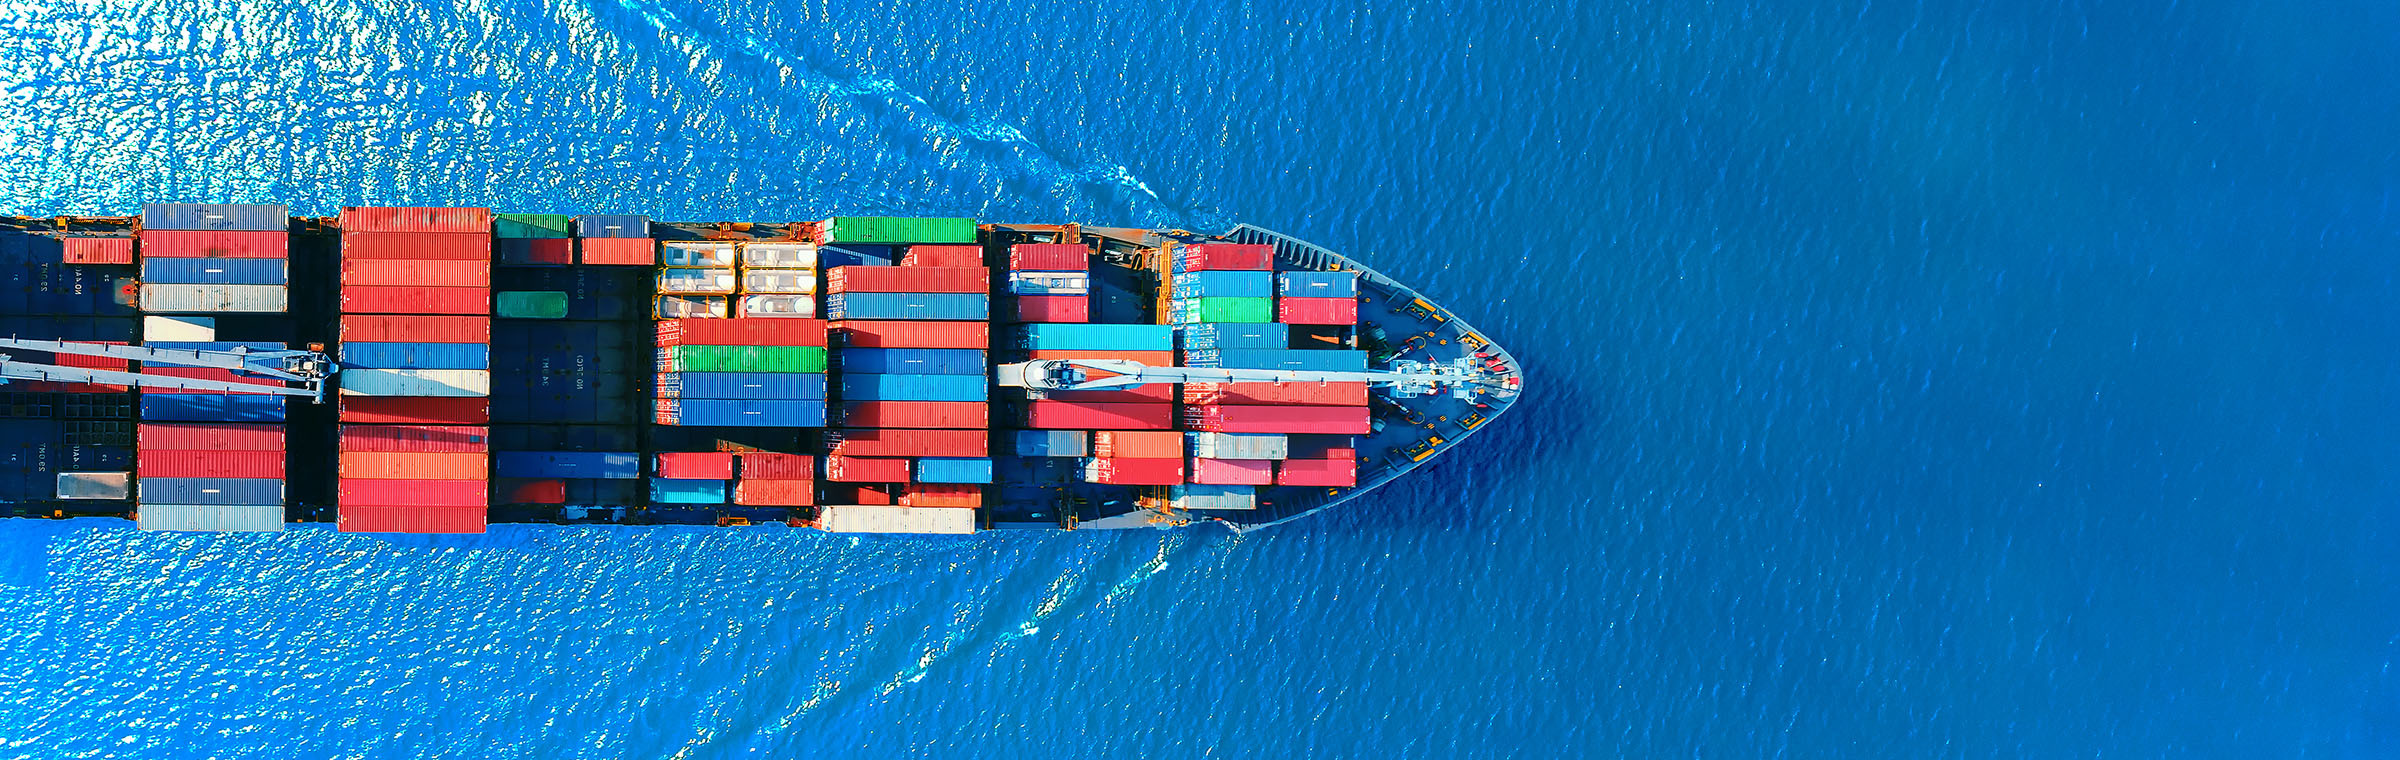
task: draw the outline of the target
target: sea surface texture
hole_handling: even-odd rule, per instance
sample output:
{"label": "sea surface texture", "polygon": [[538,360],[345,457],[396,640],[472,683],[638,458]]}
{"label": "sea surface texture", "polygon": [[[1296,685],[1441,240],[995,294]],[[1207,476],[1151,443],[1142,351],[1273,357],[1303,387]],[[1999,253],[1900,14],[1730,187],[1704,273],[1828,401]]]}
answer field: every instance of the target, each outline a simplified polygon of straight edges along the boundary
{"label": "sea surface texture", "polygon": [[1275,529],[858,539],[794,530],[497,527],[486,537],[144,535],[112,520],[0,523],[0,757],[888,758],[2386,758],[2400,755],[2399,503],[2400,311],[2400,7],[2387,2],[1460,2],[673,2],[328,0],[316,3],[132,1],[0,4],[0,212],[120,214],[149,201],[281,201],[314,215],[352,204],[421,204],[764,221],[882,213],[1220,229],[1246,220],[1360,257],[1482,326],[1529,364],[1531,393],[1511,416],[1434,465],[1347,508]]}

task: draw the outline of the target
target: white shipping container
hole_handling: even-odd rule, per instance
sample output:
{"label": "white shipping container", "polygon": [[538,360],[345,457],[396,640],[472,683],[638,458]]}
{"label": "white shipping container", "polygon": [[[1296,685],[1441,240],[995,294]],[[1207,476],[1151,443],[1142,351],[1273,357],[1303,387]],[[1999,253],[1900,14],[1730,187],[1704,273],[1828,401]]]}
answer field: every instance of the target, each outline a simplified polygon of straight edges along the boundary
{"label": "white shipping container", "polygon": [[763,269],[747,269],[741,275],[741,292],[751,294],[815,294],[817,289],[817,278],[814,270]]}
{"label": "white shipping container", "polygon": [[1256,509],[1256,498],[1254,493],[1230,494],[1198,495],[1181,497],[1172,500],[1173,508],[1185,510],[1218,510],[1239,511]]}
{"label": "white shipping container", "polygon": [[159,316],[153,315],[144,317],[142,339],[146,342],[215,342],[214,317]]}
{"label": "white shipping container", "polygon": [[662,266],[677,267],[732,267],[735,262],[735,246],[732,242],[709,241],[673,241],[662,243],[659,252],[659,262]]}
{"label": "white shipping container", "polygon": [[737,280],[734,270],[729,268],[716,269],[661,269],[656,278],[656,292],[660,294],[687,295],[728,295],[736,292]]}
{"label": "white shipping container", "polygon": [[654,303],[654,316],[659,319],[704,318],[729,318],[730,314],[729,300],[724,297],[690,296],[670,296],[659,296]]}
{"label": "white shipping container", "polygon": [[56,497],[62,499],[87,499],[120,500],[131,498],[130,472],[63,472],[56,475]]}
{"label": "white shipping container", "polygon": [[137,529],[148,531],[281,532],[284,528],[284,507],[277,505],[240,506],[228,505],[196,505],[140,504],[136,512]]}
{"label": "white shipping container", "polygon": [[970,534],[975,532],[976,509],[962,508],[835,505],[820,508],[818,526],[823,530],[838,533]]}
{"label": "white shipping container", "polygon": [[1191,456],[1214,459],[1253,460],[1283,460],[1289,457],[1289,437],[1281,434],[1237,434],[1206,432],[1188,434]]}
{"label": "white shipping container", "polygon": [[210,313],[217,312],[265,313],[281,313],[288,310],[288,287],[284,285],[205,285],[183,284],[143,284],[140,291],[140,309],[150,312]]}
{"label": "white shipping container", "polygon": [[750,318],[814,318],[817,313],[815,298],[808,295],[752,295],[739,298],[739,316]]}
{"label": "white shipping container", "polygon": [[749,242],[740,244],[739,259],[742,265],[748,267],[802,269],[817,269],[819,251],[816,245],[808,243],[780,242],[765,243]]}
{"label": "white shipping container", "polygon": [[385,397],[480,397],[490,395],[490,372],[486,370],[445,370],[345,368],[336,374],[343,395]]}

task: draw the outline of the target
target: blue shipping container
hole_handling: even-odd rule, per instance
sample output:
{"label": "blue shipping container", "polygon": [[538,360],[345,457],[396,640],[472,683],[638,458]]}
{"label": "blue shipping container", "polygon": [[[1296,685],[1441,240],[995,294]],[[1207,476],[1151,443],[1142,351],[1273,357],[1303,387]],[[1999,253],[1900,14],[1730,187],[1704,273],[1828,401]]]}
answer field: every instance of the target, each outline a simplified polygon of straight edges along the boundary
{"label": "blue shipping container", "polygon": [[837,351],[837,362],[841,372],[869,374],[965,375],[982,376],[987,372],[987,356],[985,351],[970,349],[875,348],[844,348]]}
{"label": "blue shipping container", "polygon": [[189,203],[144,203],[141,217],[143,228],[161,230],[272,231],[287,231],[290,224],[288,207],[281,205],[202,204]]}
{"label": "blue shipping container", "polygon": [[916,461],[916,481],[924,483],[968,484],[987,484],[993,482],[993,462],[987,458],[921,458]]}
{"label": "blue shipping container", "polygon": [[1172,327],[1163,325],[1059,323],[1022,324],[1012,329],[1011,346],[1033,350],[1141,351],[1174,351],[1174,333]]}
{"label": "blue shipping container", "polygon": [[574,218],[574,228],[576,237],[595,238],[639,238],[650,237],[649,218],[642,215],[585,215]]}
{"label": "blue shipping container", "polygon": [[938,320],[981,321],[989,319],[989,295],[983,294],[936,293],[835,293],[824,298],[824,311],[826,319],[897,320]]}
{"label": "blue shipping container", "polygon": [[822,400],[756,400],[686,399],[679,402],[679,411],[667,416],[670,424],[685,426],[754,427],[825,427],[828,406]]}
{"label": "blue shipping container", "polygon": [[145,282],[169,284],[225,284],[282,285],[288,282],[288,261],[281,259],[189,258],[145,258],[141,262],[141,277]]}
{"label": "blue shipping container", "polygon": [[901,256],[896,246],[862,244],[822,245],[819,250],[819,269],[824,270],[842,266],[893,266]]}
{"label": "blue shipping container", "polygon": [[654,478],[649,481],[651,490],[651,501],[659,503],[682,504],[714,504],[727,502],[727,482],[722,480],[705,480]]}
{"label": "blue shipping container", "polygon": [[63,264],[63,248],[58,239],[0,230],[0,314],[81,315],[136,315],[126,283],[131,279],[131,267]]}
{"label": "blue shipping container", "polygon": [[286,416],[286,396],[243,394],[224,395],[146,393],[139,395],[140,418],[146,422],[229,422],[251,423],[284,421]]}
{"label": "blue shipping container", "polygon": [[1283,272],[1277,274],[1277,291],[1279,295],[1291,297],[1327,297],[1352,298],[1358,295],[1358,275],[1354,272]]}
{"label": "blue shipping container", "polygon": [[1366,370],[1366,352],[1343,350],[1246,349],[1225,349],[1221,350],[1197,350],[1184,352],[1183,366],[1215,368],[1362,372]]}
{"label": "blue shipping container", "polygon": [[1015,451],[1019,457],[1077,457],[1088,456],[1088,431],[1072,430],[1020,430],[1015,433]]}
{"label": "blue shipping container", "polygon": [[1277,323],[1202,323],[1178,326],[1183,337],[1185,350],[1206,349],[1284,349],[1289,347],[1289,325]]}
{"label": "blue shipping container", "polygon": [[944,375],[922,374],[843,374],[841,383],[842,399],[849,401],[986,401],[990,394],[989,383],[983,375],[948,374]]}
{"label": "blue shipping container", "polygon": [[635,452],[545,452],[501,451],[494,454],[495,476],[500,477],[535,478],[636,479],[641,477],[641,457]]}
{"label": "blue shipping container", "polygon": [[138,500],[144,503],[210,505],[279,505],[284,503],[284,481],[279,479],[235,478],[165,478],[152,477],[139,479]]}
{"label": "blue shipping container", "polygon": [[1180,274],[1173,279],[1175,298],[1221,297],[1252,298],[1273,297],[1275,287],[1274,273],[1254,271],[1202,271]]}
{"label": "blue shipping container", "polygon": [[351,342],[340,345],[340,363],[347,366],[392,369],[432,369],[473,370],[488,369],[490,365],[490,351],[487,345],[456,343],[368,343]]}
{"label": "blue shipping container", "polygon": [[754,400],[825,400],[827,389],[825,375],[813,373],[720,372],[687,372],[683,373],[662,373],[657,376],[657,392],[659,398]]}

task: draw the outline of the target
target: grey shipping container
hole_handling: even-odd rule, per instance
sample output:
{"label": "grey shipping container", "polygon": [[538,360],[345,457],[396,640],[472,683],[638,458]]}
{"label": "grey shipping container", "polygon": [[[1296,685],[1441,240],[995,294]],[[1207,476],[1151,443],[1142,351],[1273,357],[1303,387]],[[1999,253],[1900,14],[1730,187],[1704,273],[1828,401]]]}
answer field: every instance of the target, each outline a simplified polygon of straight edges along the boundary
{"label": "grey shipping container", "polygon": [[143,284],[140,291],[140,305],[144,312],[209,313],[280,313],[288,310],[288,287],[283,285],[221,285]]}
{"label": "grey shipping container", "polygon": [[136,510],[136,522],[139,529],[149,531],[215,531],[278,532],[284,529],[284,507],[272,505],[225,505],[143,504]]}
{"label": "grey shipping container", "polygon": [[250,205],[171,203],[144,204],[141,220],[143,228],[162,230],[280,231],[289,229],[289,209],[283,205]]}
{"label": "grey shipping container", "polygon": [[131,498],[130,472],[62,472],[57,474],[57,498],[64,499],[124,500]]}

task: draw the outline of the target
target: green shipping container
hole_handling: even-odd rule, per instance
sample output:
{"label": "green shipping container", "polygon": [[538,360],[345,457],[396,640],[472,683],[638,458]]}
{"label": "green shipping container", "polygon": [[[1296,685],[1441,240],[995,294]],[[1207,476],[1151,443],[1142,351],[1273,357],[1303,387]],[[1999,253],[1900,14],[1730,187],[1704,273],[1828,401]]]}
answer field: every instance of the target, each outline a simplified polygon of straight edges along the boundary
{"label": "green shipping container", "polygon": [[1179,321],[1185,323],[1274,323],[1273,298],[1205,297],[1178,301],[1175,306],[1181,312]]}
{"label": "green shipping container", "polygon": [[679,346],[661,349],[660,371],[675,372],[748,372],[825,373],[827,366],[827,351],[825,347],[802,346]]}
{"label": "green shipping container", "polygon": [[564,319],[569,309],[569,295],[563,291],[503,291],[496,294],[496,315],[501,318],[530,319]]}
{"label": "green shipping container", "polygon": [[498,238],[568,238],[572,217],[564,214],[535,214],[503,213],[494,215],[494,236]]}
{"label": "green shipping container", "polygon": [[872,244],[887,243],[930,243],[971,244],[977,242],[976,221],[965,218],[844,217],[836,217],[828,221],[826,232],[827,242]]}

